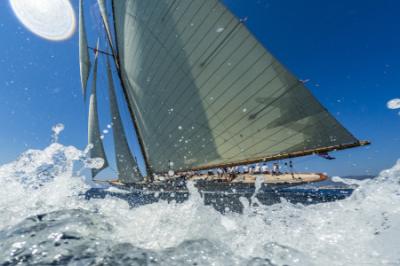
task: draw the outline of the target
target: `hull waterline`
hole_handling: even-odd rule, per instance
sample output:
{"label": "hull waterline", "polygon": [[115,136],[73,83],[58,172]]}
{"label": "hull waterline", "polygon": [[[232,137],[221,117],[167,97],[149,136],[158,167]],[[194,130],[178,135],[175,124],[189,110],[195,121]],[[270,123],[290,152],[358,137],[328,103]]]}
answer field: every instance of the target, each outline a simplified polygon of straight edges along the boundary
{"label": "hull waterline", "polygon": [[213,206],[217,210],[221,212],[231,211],[241,213],[246,204],[252,204],[256,202],[265,205],[270,205],[279,203],[283,200],[296,204],[299,203],[307,205],[328,202],[345,199],[352,194],[353,188],[326,187],[322,188],[309,188],[299,187],[299,185],[309,184],[314,182],[296,182],[290,183],[286,182],[271,184],[251,182],[232,182],[199,180],[193,183],[194,187],[193,190],[188,189],[188,185],[185,179],[181,179],[173,182],[161,182],[150,184],[134,184],[128,185],[115,182],[109,182],[110,188],[92,188],[85,193],[86,199],[114,197],[127,201],[131,207],[155,203],[161,200],[171,202],[181,203],[189,199],[190,193],[199,193],[205,205]]}

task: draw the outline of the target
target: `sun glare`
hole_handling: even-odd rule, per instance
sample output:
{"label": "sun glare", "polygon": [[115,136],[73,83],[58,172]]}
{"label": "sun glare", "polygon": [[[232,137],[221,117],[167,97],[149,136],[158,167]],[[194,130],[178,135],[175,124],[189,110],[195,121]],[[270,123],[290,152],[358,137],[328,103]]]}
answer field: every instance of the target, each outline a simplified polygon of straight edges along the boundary
{"label": "sun glare", "polygon": [[76,19],[74,10],[69,0],[10,0],[10,4],[16,16],[23,25],[32,32],[37,35],[48,40],[57,41],[66,40],[72,36],[76,27]]}

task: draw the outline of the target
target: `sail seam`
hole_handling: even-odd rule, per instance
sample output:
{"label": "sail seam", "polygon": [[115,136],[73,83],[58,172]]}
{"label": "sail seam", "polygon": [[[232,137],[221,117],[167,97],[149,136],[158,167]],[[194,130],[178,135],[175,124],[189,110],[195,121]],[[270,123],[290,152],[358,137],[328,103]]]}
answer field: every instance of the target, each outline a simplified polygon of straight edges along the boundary
{"label": "sail seam", "polygon": [[[289,91],[290,90],[296,86],[292,86],[294,87],[288,88],[290,89],[286,91],[277,98],[277,100],[278,100],[285,96]],[[242,139],[241,141],[236,143],[236,145],[240,145],[245,142],[249,140],[249,138],[245,138],[247,139]],[[215,136],[215,138],[219,138],[223,133],[222,133],[219,135]],[[228,152],[232,150],[232,148],[229,148],[229,149],[224,152]],[[282,87],[275,92],[276,93],[277,93],[284,87]],[[246,115],[244,116],[243,116],[241,120],[246,118],[248,116]],[[275,79],[279,77],[279,73],[278,75],[273,78]],[[252,121],[251,125],[252,124],[257,122],[257,119],[256,121]],[[266,128],[267,126],[265,127],[258,130],[260,131]],[[266,139],[272,137],[272,135],[268,136],[270,137],[264,138]],[[273,110],[271,110],[265,114],[264,115],[264,116],[270,112]],[[230,128],[234,126],[234,123],[233,125],[228,128]],[[260,142],[256,144],[260,144],[262,142]],[[269,83],[273,81],[272,79]],[[264,88],[265,88],[265,86],[261,87]],[[230,141],[231,139],[227,140]],[[247,151],[248,149],[244,150]],[[283,73],[285,72],[280,72]],[[277,108],[272,108],[275,109]],[[238,134],[237,132],[236,134]],[[275,135],[274,133],[273,135]]]}
{"label": "sail seam", "polygon": [[162,16],[161,21],[164,21],[168,15],[169,13],[177,2],[177,0],[173,0],[173,1],[168,8],[164,15]]}
{"label": "sail seam", "polygon": [[[271,64],[265,67],[265,68],[258,76],[258,77],[260,76],[267,70],[274,65],[273,64],[271,61]],[[278,73],[274,78],[269,81],[263,86],[258,90],[262,90],[265,86],[271,82],[280,75]],[[254,65],[249,65],[247,70],[245,71],[247,72],[251,70],[253,66]],[[230,83],[233,84],[242,77],[240,76],[235,80]],[[219,83],[223,81],[225,79],[223,79],[213,87],[216,88],[219,84]],[[229,102],[222,106],[219,110],[223,109]],[[204,97],[202,98],[205,99],[212,91],[211,89],[210,92]],[[250,54],[252,50],[250,50],[248,54],[243,57],[245,57],[249,54]],[[257,59],[260,60],[262,60],[262,58]],[[248,85],[244,87],[245,88],[247,88]],[[221,134],[216,137],[218,137],[223,134]],[[194,135],[192,135],[188,137],[192,137]],[[229,85],[228,88],[232,85]],[[229,73],[231,73],[232,69]],[[215,116],[213,114],[213,116],[211,118]],[[187,116],[186,114],[185,119]],[[169,124],[168,121],[167,124]],[[229,130],[229,128],[226,129]],[[232,98],[234,98],[233,96]],[[194,120],[196,120],[195,118]],[[164,128],[163,130],[165,130]]]}
{"label": "sail seam", "polygon": [[[175,75],[177,73],[180,71],[182,71],[182,67],[184,63],[183,61],[177,68],[176,66],[176,71],[170,77],[166,84],[169,85],[171,80]],[[205,70],[203,67],[199,74],[195,77],[193,77],[193,79],[189,85],[195,85],[195,81],[197,77],[201,75]],[[206,49],[201,56],[199,56],[197,60],[192,64],[195,65],[196,65],[207,52],[207,49]],[[181,86],[182,82],[186,81],[185,80],[185,77],[184,77],[180,79],[177,85],[177,87]],[[214,39],[212,43],[211,41],[209,45],[207,48],[212,46],[218,39],[218,37]],[[168,102],[171,97],[173,97],[173,95],[171,94],[169,94],[166,99],[165,102]],[[160,107],[156,113],[156,117],[161,110],[161,105]],[[188,55],[190,58],[191,53],[189,53]],[[165,87],[164,91],[165,90],[169,87]],[[199,45],[201,42],[200,40]],[[188,74],[191,75],[191,74],[192,73]],[[210,29],[211,30],[212,26]],[[181,96],[180,94],[179,97]]]}
{"label": "sail seam", "polygon": [[[174,57],[174,60],[170,63],[166,69],[166,70],[161,76],[158,83],[153,86],[150,87],[153,87],[158,88],[164,77],[168,72],[172,64],[175,63],[175,59],[181,54],[179,53],[178,55]],[[182,65],[185,63],[181,63],[177,68],[176,66],[176,71],[170,75],[168,79],[164,84],[169,85],[172,78],[180,71],[182,71]],[[207,48],[197,59],[195,65],[199,61],[200,61],[203,56],[207,53],[207,49],[213,45],[213,44],[219,37],[217,36],[214,40],[210,41]],[[205,36],[208,35],[216,24],[221,18],[225,13],[225,12],[219,16],[216,23],[210,26]],[[194,52],[200,45],[204,39],[201,39],[193,49],[191,52]],[[163,103],[155,113],[155,116],[159,115],[157,114],[162,110],[160,109],[166,105],[164,104]],[[181,84],[184,80],[184,78],[183,78],[181,79],[180,79],[177,86],[180,86]],[[164,102],[168,102],[170,94]],[[168,87],[166,87],[163,89],[165,92]],[[230,24],[233,20],[232,20],[228,23]],[[192,53],[187,54],[190,56],[191,54]]]}
{"label": "sail seam", "polygon": [[[168,122],[172,119],[170,118],[167,122],[166,120],[167,125],[171,124]],[[189,114],[187,114],[182,118],[186,118]],[[250,65],[248,71],[252,68],[251,67]],[[172,130],[174,129],[170,130],[168,131],[170,132],[174,131]],[[193,135],[190,135],[192,136],[189,136],[190,139]],[[180,98],[178,98],[177,100],[178,102]],[[197,119],[194,119],[195,122]],[[161,130],[165,130],[167,129],[163,129]],[[250,49],[249,54],[251,51]],[[185,107],[187,104],[186,102]],[[246,55],[243,56],[246,57]],[[219,84],[215,85],[218,86],[218,85]],[[201,102],[198,103],[201,104]],[[183,121],[183,119],[180,120]],[[191,97],[193,96],[188,96]],[[223,65],[222,63],[221,65]],[[234,83],[233,81],[232,83]]]}
{"label": "sail seam", "polygon": [[[270,149],[279,144],[284,143],[290,144],[292,145],[294,143],[287,142],[288,140],[297,136],[304,133],[301,132],[306,128],[315,128],[319,125],[317,124],[313,124],[315,125],[306,125],[299,130],[298,130],[296,134],[288,136],[289,137],[285,138],[284,139],[279,141],[279,143],[276,143],[270,146],[267,146],[265,150],[261,152],[264,152],[269,149]],[[283,129],[280,130],[260,140],[260,142],[251,146],[249,146],[247,150],[251,149],[252,148],[257,145],[259,145],[264,142],[270,139],[273,141],[271,138],[276,135],[277,135],[282,132]],[[293,147],[289,147],[287,150],[293,149]],[[295,123],[298,121],[293,121],[295,122],[288,123],[291,124]],[[316,146],[313,148],[317,148],[317,146],[313,145]]]}
{"label": "sail seam", "polygon": [[[228,62],[233,54],[241,48],[241,44],[242,44],[248,39],[245,39],[236,49],[231,52],[230,56],[223,61],[214,72],[209,75],[206,80],[203,84],[208,82],[217,72],[223,66]],[[169,104],[173,105],[181,99],[184,95],[185,94],[179,94],[176,98],[172,93],[170,94],[169,94],[165,100],[165,102],[169,102],[169,99],[175,99],[174,103]],[[189,82],[191,83],[185,86],[187,87],[192,86],[190,85],[196,86],[195,81],[202,75],[205,70],[206,69],[202,69],[198,74],[198,75],[192,78],[194,79]],[[167,104],[163,104],[165,105],[160,106],[157,111],[155,111],[152,117],[157,117],[160,112],[163,109],[161,108]],[[246,58],[256,47],[256,43],[245,55],[243,55],[242,59]],[[221,79],[218,83],[218,84],[222,82],[230,73],[235,70],[237,66],[234,66],[236,67],[230,69],[226,76]],[[178,84],[177,87],[178,89],[181,86],[183,79],[181,79]],[[198,60],[199,62],[201,58],[205,53],[206,55],[206,51],[203,55],[199,56]],[[188,97],[192,97],[195,92],[194,92]],[[189,102],[185,102],[185,108],[188,103]],[[213,87],[214,90],[217,86],[217,85]],[[212,89],[207,94],[211,93]],[[248,66],[249,68],[252,66]],[[203,99],[205,98],[207,97],[203,97]]]}
{"label": "sail seam", "polygon": [[[282,129],[278,130],[278,131],[267,136],[262,139],[257,143],[253,145],[248,147],[247,150],[251,149],[252,148],[257,145],[260,145],[264,141],[270,139],[274,136],[281,133],[281,132],[286,129]],[[279,143],[285,143],[286,140],[296,136],[297,135],[302,133],[298,131],[298,133],[290,136],[289,137],[279,141],[281,142]],[[285,93],[278,98],[280,98],[287,94],[289,91],[298,86],[298,84],[294,84],[290,89],[284,92]],[[265,126],[259,129],[259,131],[261,131],[267,129],[268,125]],[[277,108],[274,108],[268,112],[264,114],[264,116],[273,110]],[[242,143],[248,140],[246,139],[241,141],[241,143]],[[309,125],[305,125],[302,129],[306,128]],[[224,152],[228,152],[231,150],[229,149]],[[273,147],[274,145],[272,146],[270,146],[266,149]],[[317,125],[312,125],[312,127],[316,126]],[[295,120],[294,122],[290,122],[292,123],[296,122]],[[282,125],[281,127],[283,127]]]}
{"label": "sail seam", "polygon": [[[143,36],[143,40],[146,36],[153,37],[157,35],[152,31],[150,30],[149,26],[146,26],[147,30],[142,34]],[[137,54],[138,49],[139,51],[139,47],[138,45],[133,56],[132,60],[134,60],[138,57],[142,55],[144,53],[145,49],[141,49],[138,55]],[[158,50],[162,50],[163,49],[168,51],[164,45],[162,45],[162,41],[159,37],[155,40],[160,44],[160,49]],[[175,27],[176,25],[184,15],[185,12],[183,12],[183,15],[178,18],[174,25]],[[150,16],[149,21],[151,21],[151,19],[153,16],[156,9],[154,7],[153,11]],[[152,44],[152,45],[150,48],[148,53],[151,53],[155,44]],[[190,2],[188,6],[186,7],[185,11],[191,6],[193,2]],[[127,14],[134,17],[134,19],[136,15],[131,13],[127,12]],[[171,36],[171,34],[168,34],[167,36],[168,40]],[[166,56],[170,56],[169,53],[167,53]],[[156,1],[159,3],[161,3],[161,1]],[[136,72],[133,74],[136,75]],[[150,34],[145,34],[148,33]]]}
{"label": "sail seam", "polygon": [[[148,21],[151,21],[154,15],[158,9],[159,4],[160,6],[161,1],[157,1],[155,2],[153,7],[151,8],[151,2],[150,1],[146,1],[146,3],[150,3],[150,4],[147,5],[146,8],[143,13],[145,17],[148,10],[152,12],[150,13]],[[143,54],[143,50],[145,50],[145,48],[139,49],[139,45],[137,45],[132,56],[132,59],[133,61]],[[147,39],[151,37],[150,32],[149,34],[145,34],[149,32],[146,31],[144,34],[138,35],[140,34],[135,34],[136,38],[143,42],[147,42]],[[135,29],[136,31],[136,27],[132,27]],[[134,70],[137,71],[137,69]]]}
{"label": "sail seam", "polygon": [[[237,49],[232,51],[232,52],[230,56],[220,64],[216,70],[210,75],[207,78],[204,82],[204,84],[208,82],[221,68],[222,67],[230,60],[231,55],[232,55],[239,49],[240,49],[241,45],[239,45]],[[203,99],[207,98],[210,93],[222,82],[226,79],[224,77],[211,89],[207,94],[207,95],[202,98]],[[256,45],[255,45],[240,59],[246,58],[256,47]],[[176,99],[175,97],[175,102],[170,105],[174,105],[175,103],[180,101],[182,97],[186,94],[180,94]],[[235,67],[231,68],[226,75],[227,76],[231,73],[236,69],[236,65]],[[200,98],[198,103],[192,103],[195,104],[200,104],[203,102]],[[187,104],[189,104],[189,102],[185,102],[185,104],[182,109],[186,108]],[[193,80],[188,86],[191,85],[195,85]],[[187,97],[189,98],[193,97],[193,92],[192,94]],[[193,77],[194,81],[195,80],[199,77]],[[165,122],[169,123],[168,122],[171,118]],[[248,69],[252,68],[251,67],[250,65]],[[152,135],[156,135],[156,131],[155,133]],[[200,76],[202,72],[198,75]],[[243,43],[246,41],[245,39]]]}
{"label": "sail seam", "polygon": [[[265,70],[269,69],[272,65],[272,63],[264,69],[263,72],[260,73],[259,76],[263,74]],[[225,132],[220,134],[213,137],[217,138],[221,136],[221,135],[225,133]],[[240,78],[239,76],[237,79],[232,82],[233,85],[237,80],[241,79]],[[250,71],[252,67],[253,66],[248,66],[250,67],[246,70],[249,71]],[[210,117],[212,118],[219,112],[217,112],[213,114],[214,115]],[[223,109],[223,107],[225,107],[229,102],[227,103],[221,108],[219,110]],[[224,128],[225,130],[229,130],[230,128],[230,127],[228,128]],[[230,134],[236,135],[236,133],[232,133]],[[192,136],[189,136],[190,139],[193,135],[190,135]],[[275,78],[279,76],[277,74]],[[271,82],[270,80],[268,83]],[[245,89],[247,87],[246,85]],[[264,87],[263,85],[262,89]],[[211,131],[213,129],[212,127]],[[230,87],[229,85],[228,87]],[[234,98],[233,96],[232,98]],[[218,84],[217,85],[218,87]]]}
{"label": "sail seam", "polygon": [[[144,71],[148,69],[152,69],[153,66],[156,61],[159,57],[159,53],[162,51],[162,47],[156,50],[156,52],[153,51],[154,43],[148,53],[150,54],[154,54],[153,58],[150,65],[148,66],[146,65],[143,67]],[[165,71],[160,75],[160,73],[153,73],[155,74],[149,78],[152,82],[155,75],[160,76],[166,75],[165,74],[169,71],[169,67],[166,67],[166,71]],[[192,18],[196,17],[200,10],[205,6],[206,2],[207,1],[203,1],[203,3],[196,11],[193,15]],[[185,47],[195,35],[196,30],[194,30],[190,37],[182,46]],[[177,61],[176,60],[184,49],[180,50],[177,55],[173,57],[173,59],[169,65],[169,66],[173,63]],[[187,31],[186,30],[190,28],[190,23],[187,23],[184,29],[182,34],[183,34]],[[208,16],[203,19],[203,20],[196,29],[198,29],[201,25],[207,18]],[[177,21],[175,25],[180,22],[184,15],[182,15]],[[170,39],[171,35],[169,34],[166,39],[166,43]],[[149,83],[149,88],[155,87],[156,86],[152,86],[153,82]],[[171,53],[171,50],[167,50],[167,53]],[[185,71],[184,69],[180,69],[181,71]],[[188,75],[190,73],[184,72]],[[176,47],[173,44],[172,47]],[[189,5],[187,8],[191,6]]]}
{"label": "sail seam", "polygon": [[200,65],[201,67],[205,67],[209,60],[223,47],[230,38],[232,35],[242,23],[242,20],[240,20],[234,27],[224,38],[210,54],[204,60]]}
{"label": "sail seam", "polygon": [[[168,57],[172,58],[171,62],[169,66],[174,63],[181,53],[181,51],[175,56],[171,55],[171,50],[167,49],[166,48],[161,46],[157,51],[156,54],[157,56],[153,56],[153,58],[152,62],[148,68],[145,64],[144,69],[144,70],[149,69],[151,69],[159,54],[163,49],[166,50],[165,56]],[[182,15],[177,19],[172,28],[170,33],[173,29],[181,20],[185,16],[186,10],[190,8],[193,2],[191,2],[186,8]],[[175,74],[179,71],[183,71],[186,75],[190,75],[191,74],[184,69],[180,67],[178,67],[176,72],[172,75],[170,76],[175,76]],[[165,77],[163,76],[168,72],[169,68],[170,67],[167,67],[165,72],[164,72],[160,75],[160,72],[156,75],[159,76]],[[198,8],[195,13],[194,16],[196,16],[199,11],[203,6],[206,2],[207,1],[203,1],[203,5]],[[173,34],[169,33],[165,42],[167,43]],[[148,87],[150,88],[154,87],[157,88],[159,84],[159,83],[154,86],[151,85],[154,83],[150,83]],[[153,44],[149,52],[149,54],[154,53],[153,50],[154,44]],[[189,27],[189,24],[187,24],[184,31]],[[172,45],[170,46],[173,48],[176,46]],[[190,36],[194,36],[194,32],[193,34]],[[169,82],[165,83],[169,85]],[[160,81],[160,83],[162,79],[161,77]],[[151,80],[153,80],[152,77]]]}

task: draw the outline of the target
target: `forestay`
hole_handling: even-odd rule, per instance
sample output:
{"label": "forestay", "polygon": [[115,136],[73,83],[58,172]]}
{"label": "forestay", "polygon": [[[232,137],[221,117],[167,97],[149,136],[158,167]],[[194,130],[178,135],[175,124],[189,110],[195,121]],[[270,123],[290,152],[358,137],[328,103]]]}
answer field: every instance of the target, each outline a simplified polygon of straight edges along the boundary
{"label": "forestay", "polygon": [[124,87],[128,95],[129,104],[138,122],[139,132],[145,147],[145,155],[155,173],[168,171],[170,160],[176,170],[204,168],[224,164],[257,160],[274,155],[358,142],[355,138],[328,113],[298,79],[294,76],[261,45],[244,25],[244,21],[236,18],[219,0],[190,1],[186,0],[119,0],[113,2],[114,19],[119,60]]}

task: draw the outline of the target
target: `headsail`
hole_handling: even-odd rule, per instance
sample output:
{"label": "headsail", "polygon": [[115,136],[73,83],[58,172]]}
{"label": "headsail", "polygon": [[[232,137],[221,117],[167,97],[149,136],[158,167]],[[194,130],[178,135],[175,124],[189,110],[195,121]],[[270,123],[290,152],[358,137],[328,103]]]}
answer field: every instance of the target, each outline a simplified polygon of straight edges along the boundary
{"label": "headsail", "polygon": [[244,21],[238,19],[218,0],[191,1],[183,0],[119,0],[113,2],[114,19],[118,54],[123,84],[128,96],[128,101],[138,121],[139,133],[144,143],[149,167],[156,172],[166,172],[169,167],[169,161],[173,161],[175,170],[212,168],[210,167],[261,160],[283,154],[298,154],[328,147],[338,147],[344,144],[359,143],[313,96],[304,85],[261,45],[245,26]]}
{"label": "headsail", "polygon": [[99,121],[98,115],[97,100],[97,90],[96,86],[97,76],[98,56],[98,52],[96,52],[94,65],[92,86],[91,91],[89,106],[88,134],[88,143],[94,146],[90,149],[90,158],[100,158],[104,160],[103,166],[99,169],[92,169],[92,177],[94,177],[102,170],[108,167],[108,163],[104,149],[103,143],[101,137]]}
{"label": "headsail", "polygon": [[112,119],[115,150],[116,160],[119,178],[123,183],[130,183],[139,182],[143,180],[143,178],[138,170],[137,161],[134,159],[129,147],[125,134],[124,128],[121,119],[120,115],[112,77],[111,69],[109,61],[107,56],[107,71],[109,86],[109,93],[110,107]]}
{"label": "headsail", "polygon": [[86,34],[84,18],[83,0],[80,0],[79,5],[79,48],[80,70],[81,82],[83,97],[84,95],[84,100],[86,100],[86,93],[87,83],[91,66],[88,48],[87,38]]}

